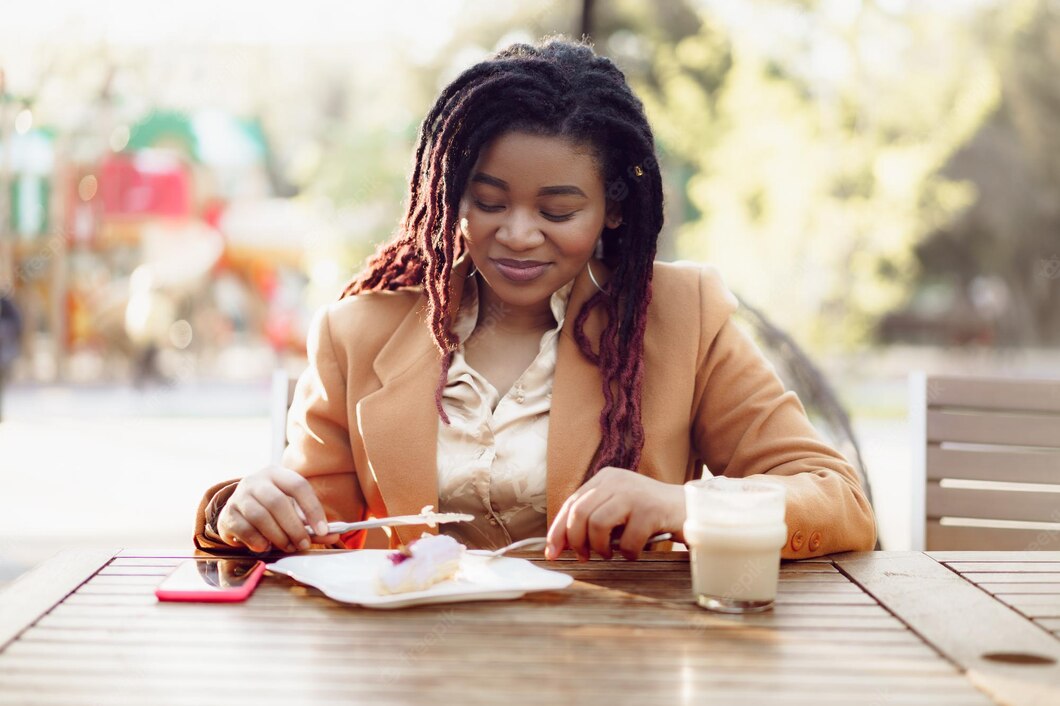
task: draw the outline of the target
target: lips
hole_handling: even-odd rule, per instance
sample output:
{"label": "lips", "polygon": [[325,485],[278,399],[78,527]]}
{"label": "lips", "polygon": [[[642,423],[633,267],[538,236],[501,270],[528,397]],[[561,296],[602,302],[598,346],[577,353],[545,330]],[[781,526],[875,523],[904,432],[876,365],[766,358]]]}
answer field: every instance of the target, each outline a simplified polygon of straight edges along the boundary
{"label": "lips", "polygon": [[532,268],[547,264],[549,263],[546,262],[531,260],[498,259],[494,259],[495,262],[511,267],[522,268]]}
{"label": "lips", "polygon": [[551,263],[529,260],[493,259],[493,263],[496,270],[511,282],[525,282],[536,279],[544,273]]}

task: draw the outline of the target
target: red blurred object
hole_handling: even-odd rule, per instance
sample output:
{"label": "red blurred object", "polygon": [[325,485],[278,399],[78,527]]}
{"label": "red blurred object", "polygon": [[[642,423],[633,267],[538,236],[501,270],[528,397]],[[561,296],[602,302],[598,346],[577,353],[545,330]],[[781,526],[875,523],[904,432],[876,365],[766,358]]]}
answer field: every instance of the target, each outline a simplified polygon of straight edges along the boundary
{"label": "red blurred object", "polygon": [[152,150],[131,154],[121,153],[110,155],[104,159],[100,168],[99,191],[105,215],[153,215],[173,217],[189,216],[191,209],[190,175],[179,157],[162,151]]}
{"label": "red blurred object", "polygon": [[278,311],[273,310],[268,313],[264,325],[266,339],[275,350],[285,350],[292,342],[295,320],[290,312]]}
{"label": "red blurred object", "polygon": [[218,230],[222,230],[220,225],[220,221],[226,207],[225,201],[218,199],[212,199],[203,207],[201,215],[202,220]]}

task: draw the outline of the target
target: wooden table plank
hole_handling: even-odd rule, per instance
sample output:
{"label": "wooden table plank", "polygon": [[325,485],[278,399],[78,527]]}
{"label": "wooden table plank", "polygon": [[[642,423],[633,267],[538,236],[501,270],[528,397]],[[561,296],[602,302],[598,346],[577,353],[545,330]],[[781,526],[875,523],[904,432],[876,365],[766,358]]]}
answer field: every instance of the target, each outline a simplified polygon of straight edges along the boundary
{"label": "wooden table plank", "polygon": [[1043,605],[1035,604],[1015,604],[1009,601],[1003,601],[1008,605],[1029,618],[1036,620],[1046,618],[1056,618],[1060,619],[1060,602],[1056,603]]}
{"label": "wooden table plank", "polygon": [[[782,630],[830,630],[854,632],[905,631],[906,626],[891,616],[846,617],[819,617],[811,615],[774,616],[769,613],[741,616],[737,619],[705,616],[699,617],[679,613],[639,615],[627,609],[602,609],[591,612],[526,611],[520,607],[510,610],[495,607],[481,612],[463,611],[452,619],[459,622],[465,621],[485,627],[500,623],[513,624],[544,623],[554,626],[568,626],[588,623],[604,625],[656,627],[690,625],[705,631],[742,631],[751,628],[770,628]],[[57,629],[105,629],[115,632],[141,631],[147,630],[168,636],[174,633],[192,632],[201,634],[208,629],[238,629],[253,630],[262,635],[272,634],[279,638],[307,631],[318,633],[340,633],[347,628],[341,622],[322,620],[309,621],[300,615],[298,623],[292,623],[289,616],[268,616],[258,615],[243,619],[219,615],[215,619],[175,616],[163,619],[143,617],[118,625],[110,618],[79,615],[58,614],[53,612],[38,619],[39,626]]]}
{"label": "wooden table plank", "polygon": [[172,571],[172,567],[144,566],[123,566],[111,567],[109,565],[97,572],[96,576],[142,576],[163,577]]}
{"label": "wooden table plank", "polygon": [[[276,612],[277,606],[291,606],[290,594],[283,591],[298,588],[281,579],[274,584],[280,591],[258,590],[249,600],[238,605],[223,606],[226,610],[207,604],[177,604],[158,602],[149,586],[142,594],[109,595],[75,592],[52,611],[52,615],[95,615],[114,618],[139,616],[193,618],[203,616],[258,614],[265,617]],[[789,600],[782,596],[772,610],[759,615],[789,617],[798,615],[863,617],[870,616],[890,616],[888,612],[875,603],[866,602],[851,604],[822,602],[811,596],[809,601]],[[603,592],[615,590],[587,583],[567,592],[550,592],[526,597],[516,605],[518,610],[535,610],[534,606],[545,604],[547,610],[594,610],[601,607],[599,600]],[[680,614],[697,617],[709,616],[721,620],[742,620],[753,616],[736,617],[707,613],[696,607],[689,594],[681,594],[680,599],[655,601],[661,607],[677,609]],[[314,611],[317,607],[326,609],[325,619],[332,619],[334,612],[347,612],[357,608],[332,601],[315,592],[293,594],[298,597],[310,595],[322,599],[311,604]],[[618,591],[608,599],[612,607],[639,606],[649,602],[639,595]],[[792,594],[798,597],[808,594]]]}
{"label": "wooden table plank", "polygon": [[62,552],[22,576],[0,593],[0,652],[41,615],[60,602],[98,569],[109,561],[117,551],[84,551],[68,550]]}
{"label": "wooden table plank", "polygon": [[[1017,562],[943,562],[953,570],[962,574],[969,572],[981,573],[1016,572],[1060,574],[1060,562],[1037,562],[1023,561]],[[1054,576],[1049,579],[1055,581],[1060,579]]]}
{"label": "wooden table plank", "polygon": [[984,590],[996,595],[1011,594],[1060,595],[1060,582],[1056,583],[1010,583],[987,581],[976,584]]}
{"label": "wooden table plank", "polygon": [[997,582],[1056,585],[1060,582],[1060,574],[1045,572],[973,572],[961,572],[960,575],[973,582]]}
{"label": "wooden table plank", "polygon": [[[889,552],[885,554],[862,552],[832,556],[837,566],[944,655],[966,671],[970,680],[1001,703],[1022,704],[1060,704],[1060,643],[1030,622],[928,555],[920,552]],[[1008,659],[1020,661],[999,661],[998,655],[1012,655]]]}
{"label": "wooden table plank", "polygon": [[158,585],[162,577],[158,576],[100,576],[96,575],[89,579],[85,585],[102,586],[130,586],[134,585],[147,586],[153,588]]}
{"label": "wooden table plank", "polygon": [[1003,551],[954,551],[929,551],[925,553],[932,558],[940,562],[1060,562],[1060,551],[1032,551],[1018,552],[1009,550]]}
{"label": "wooden table plank", "polygon": [[[593,695],[609,691],[615,696],[674,689],[673,674],[644,670],[622,672],[603,664],[596,668],[582,664],[568,666],[523,664],[517,669],[492,671],[479,664],[456,676],[449,664],[440,664],[427,656],[410,665],[400,665],[391,669],[359,669],[354,665],[323,673],[313,670],[273,671],[267,680],[255,676],[255,671],[243,671],[243,665],[233,666],[227,675],[195,675],[196,688],[206,688],[217,698],[227,693],[265,692],[274,697],[284,692],[292,698],[308,687],[319,693],[336,695],[354,690],[388,690],[415,685],[422,689],[460,683],[465,691],[473,684],[475,690],[509,698],[513,693],[540,694],[546,683],[550,692],[567,693],[574,690]],[[681,690],[695,690],[704,696],[710,688],[752,687],[759,689],[812,689],[815,694],[830,693],[863,694],[867,686],[886,687],[889,691],[926,696],[949,693],[968,684],[962,675],[954,673],[943,675],[871,675],[804,669],[784,673],[754,669],[745,671],[688,669],[681,675]],[[154,662],[129,670],[101,673],[72,666],[68,670],[49,673],[29,673],[0,666],[0,688],[25,687],[48,689],[66,685],[72,689],[99,686],[125,690],[186,689],[190,678],[186,672],[173,674],[164,665]],[[62,674],[61,683],[56,684],[56,674]]]}
{"label": "wooden table plank", "polygon": [[[909,705],[924,706],[924,695],[889,692],[884,685],[870,685],[853,693],[809,693],[802,691],[786,691],[767,688],[711,689],[706,692],[674,687],[637,697],[637,706],[655,704],[671,706],[676,703],[746,704],[775,704],[779,706],[816,706],[820,704],[848,706],[852,703],[870,703],[874,706]],[[311,706],[346,706],[357,703],[379,705],[423,703],[424,693],[408,687],[405,691],[373,692],[353,689],[336,697],[311,689],[312,700],[305,698],[306,690],[290,698],[283,695],[231,693],[224,694],[223,703],[227,706],[291,706],[296,703]],[[150,689],[133,694],[101,688],[93,689],[83,687],[73,693],[69,690],[62,694],[62,705],[67,706],[143,706],[145,699],[171,706],[199,706],[210,702],[211,692],[196,692],[193,685],[178,691],[162,692]],[[0,705],[35,706],[54,706],[56,697],[32,688],[0,693]],[[447,691],[436,686],[429,692],[433,701],[465,704],[497,704],[497,695],[469,694],[469,690]],[[576,688],[558,703],[617,704],[630,702],[630,692],[603,691],[591,694],[581,693]],[[972,706],[993,705],[992,701],[977,693],[931,694],[931,706]],[[502,689],[507,703],[546,703],[540,690],[519,694]]]}
{"label": "wooden table plank", "polygon": [[[675,659],[704,660],[733,657],[748,663],[780,660],[797,664],[819,664],[824,659],[858,663],[869,669],[877,667],[876,657],[887,663],[901,663],[935,671],[940,668],[952,670],[948,662],[941,660],[933,649],[918,641],[877,645],[850,645],[825,639],[805,640],[793,635],[778,639],[757,641],[724,637],[714,640],[703,640],[693,633],[658,632],[633,634],[625,639],[631,648],[624,652],[600,650],[611,636],[584,631],[524,631],[500,630],[496,635],[519,640],[519,649],[494,656],[498,663],[530,656],[548,661],[565,661],[574,652],[587,662],[635,660],[669,662]],[[61,660],[108,655],[172,655],[177,659],[194,659],[204,656],[215,657],[228,656],[237,661],[246,651],[249,638],[240,643],[211,642],[209,652],[204,652],[200,644],[163,643],[137,644],[56,641],[50,639],[49,631],[41,630],[9,646],[7,655],[32,655]],[[311,659],[348,661],[350,654],[364,661],[383,661],[389,658],[366,641],[380,637],[379,633],[357,630],[358,642],[348,641],[349,648],[338,650],[333,640],[309,640],[299,644],[282,641],[261,641],[252,647],[255,662]],[[446,652],[440,658],[446,660],[466,660],[471,656],[496,652],[495,644],[466,639],[462,653]],[[449,635],[474,637],[475,632],[454,630]]]}
{"label": "wooden table plank", "polygon": [[[0,664],[11,673],[47,673],[57,670],[57,656],[66,663],[69,673],[123,673],[146,665],[155,671],[170,674],[208,674],[220,677],[239,671],[246,678],[266,678],[274,671],[310,671],[327,680],[332,675],[354,675],[386,667],[388,660],[366,649],[352,655],[288,651],[256,656],[252,662],[241,658],[238,650],[230,649],[220,653],[167,650],[98,649],[93,652],[14,650]],[[760,674],[764,671],[813,673],[822,655],[763,655],[750,652],[718,651],[683,655],[674,650],[657,653],[649,654],[615,653],[578,659],[578,664],[588,671],[664,671],[677,659],[684,665],[699,670],[728,670]],[[550,649],[543,643],[527,653],[521,649],[501,655],[494,646],[483,646],[458,654],[438,652],[430,655],[432,664],[455,675],[472,674],[486,661],[496,669],[527,670],[526,662],[532,662],[532,669],[546,673],[556,668],[563,669],[577,654],[571,649]],[[953,667],[943,661],[918,658],[894,658],[866,659],[867,654],[852,656],[828,655],[830,671],[849,675],[955,675]],[[220,655],[230,658],[228,663],[219,662]]]}

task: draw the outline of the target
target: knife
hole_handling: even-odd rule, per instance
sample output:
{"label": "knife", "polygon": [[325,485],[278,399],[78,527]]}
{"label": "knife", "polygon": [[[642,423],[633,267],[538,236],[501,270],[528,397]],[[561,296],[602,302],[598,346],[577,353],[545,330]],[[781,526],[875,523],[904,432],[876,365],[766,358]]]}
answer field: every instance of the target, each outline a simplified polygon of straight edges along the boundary
{"label": "knife", "polygon": [[[433,527],[437,524],[456,522],[474,521],[474,515],[462,513],[441,513],[433,511],[433,506],[425,506],[419,514],[387,517],[355,522],[333,522],[328,524],[328,534],[345,533],[356,530],[405,525],[425,525]],[[315,536],[315,531],[308,525],[304,525],[308,534]]]}

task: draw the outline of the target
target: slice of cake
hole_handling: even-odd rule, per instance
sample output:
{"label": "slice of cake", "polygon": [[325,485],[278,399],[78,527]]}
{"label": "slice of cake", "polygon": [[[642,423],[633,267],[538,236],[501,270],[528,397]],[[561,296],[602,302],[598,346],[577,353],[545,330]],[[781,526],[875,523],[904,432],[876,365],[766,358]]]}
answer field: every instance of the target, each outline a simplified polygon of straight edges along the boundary
{"label": "slice of cake", "polygon": [[435,535],[425,532],[417,539],[387,555],[388,562],[381,569],[378,576],[378,585],[381,593],[392,594],[424,590],[437,583],[452,577],[459,569],[461,560],[466,550],[465,546],[447,535]]}

